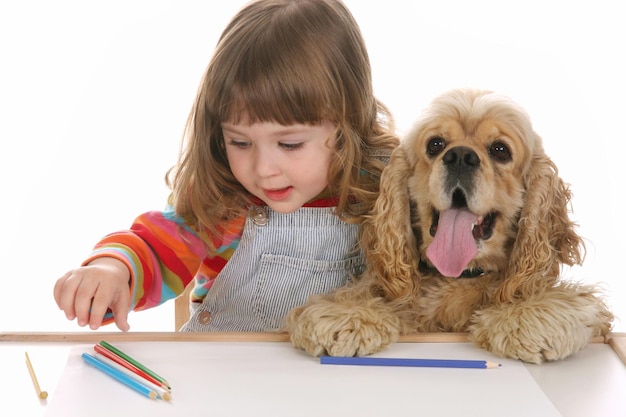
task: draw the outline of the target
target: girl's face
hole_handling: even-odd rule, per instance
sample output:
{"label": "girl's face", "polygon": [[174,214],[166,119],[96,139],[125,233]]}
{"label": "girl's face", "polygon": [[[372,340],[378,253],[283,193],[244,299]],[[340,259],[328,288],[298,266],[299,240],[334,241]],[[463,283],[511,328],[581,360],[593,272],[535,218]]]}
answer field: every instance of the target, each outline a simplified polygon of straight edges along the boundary
{"label": "girl's face", "polygon": [[278,212],[285,213],[293,212],[322,192],[328,184],[328,171],[336,140],[335,134],[336,126],[329,122],[324,122],[318,125],[297,124],[286,126],[276,123],[265,122],[250,124],[237,124],[223,123],[222,127],[228,160],[234,176],[250,193],[264,201],[269,207]]}

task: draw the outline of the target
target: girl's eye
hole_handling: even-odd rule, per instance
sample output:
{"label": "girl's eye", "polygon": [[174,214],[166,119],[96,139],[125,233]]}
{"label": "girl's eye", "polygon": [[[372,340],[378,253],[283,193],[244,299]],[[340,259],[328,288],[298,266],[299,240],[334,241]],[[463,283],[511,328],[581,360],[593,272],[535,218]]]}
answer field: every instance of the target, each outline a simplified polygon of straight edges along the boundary
{"label": "girl's eye", "polygon": [[233,140],[229,140],[228,145],[238,148],[243,149],[249,148],[250,144],[249,142]]}
{"label": "girl's eye", "polygon": [[279,146],[288,151],[296,150],[302,147],[303,145],[303,143],[280,143]]}

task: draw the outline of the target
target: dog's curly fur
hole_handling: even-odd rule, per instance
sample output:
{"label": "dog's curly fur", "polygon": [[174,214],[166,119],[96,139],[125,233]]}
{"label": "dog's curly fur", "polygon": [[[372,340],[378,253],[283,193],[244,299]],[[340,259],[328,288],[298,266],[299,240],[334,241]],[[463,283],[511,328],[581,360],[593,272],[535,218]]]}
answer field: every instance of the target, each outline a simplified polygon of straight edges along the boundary
{"label": "dog's curly fur", "polygon": [[[381,191],[375,207],[363,226],[363,247],[368,258],[368,268],[360,279],[330,294],[314,296],[306,304],[291,311],[285,320],[293,345],[317,356],[324,354],[340,356],[367,355],[383,349],[403,334],[413,332],[467,332],[478,346],[501,356],[534,363],[565,358],[585,347],[592,337],[610,333],[613,319],[597,288],[560,279],[562,266],[582,264],[585,246],[568,215],[571,191],[558,175],[557,167],[544,152],[541,139],[534,131],[526,112],[510,99],[487,91],[464,89],[447,92],[434,100],[425,110],[412,131],[395,151],[381,178]],[[435,241],[438,232],[448,234]]]}

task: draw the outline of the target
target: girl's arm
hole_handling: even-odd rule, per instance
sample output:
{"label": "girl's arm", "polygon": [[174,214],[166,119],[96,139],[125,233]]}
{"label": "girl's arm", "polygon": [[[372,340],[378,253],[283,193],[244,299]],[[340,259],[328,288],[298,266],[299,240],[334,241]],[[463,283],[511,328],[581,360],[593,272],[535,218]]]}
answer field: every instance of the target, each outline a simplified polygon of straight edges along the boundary
{"label": "girl's arm", "polygon": [[[172,208],[168,207],[164,212],[154,211],[142,214],[133,223],[129,230],[108,234],[96,245],[90,257],[84,261],[83,266],[100,257],[112,257],[124,263],[130,272],[129,288],[130,292],[130,309],[137,311],[156,306],[181,294],[193,278],[208,251],[207,236],[196,232],[186,226],[181,218],[176,216]],[[113,321],[110,310],[105,316],[104,324]]]}

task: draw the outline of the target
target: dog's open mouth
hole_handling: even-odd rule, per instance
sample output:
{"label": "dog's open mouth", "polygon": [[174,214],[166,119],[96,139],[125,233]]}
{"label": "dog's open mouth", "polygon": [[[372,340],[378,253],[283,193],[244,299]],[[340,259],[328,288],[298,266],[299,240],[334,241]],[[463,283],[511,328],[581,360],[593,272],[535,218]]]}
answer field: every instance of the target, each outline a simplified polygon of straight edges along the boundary
{"label": "dog's open mouth", "polygon": [[498,212],[491,212],[483,216],[479,216],[468,210],[464,194],[458,190],[453,194],[453,206],[446,210],[433,212],[433,221],[430,227],[430,233],[433,239],[426,251],[426,255],[441,274],[448,277],[459,277],[478,252],[477,241],[491,238]]}
{"label": "dog's open mouth", "polygon": [[[493,227],[498,212],[491,212],[484,216],[477,216],[476,223],[473,224],[472,230],[472,234],[475,239],[480,240],[485,240],[490,238],[493,231]],[[431,224],[430,231],[431,236],[435,236],[437,229],[440,215],[439,211],[433,210],[433,223]]]}

